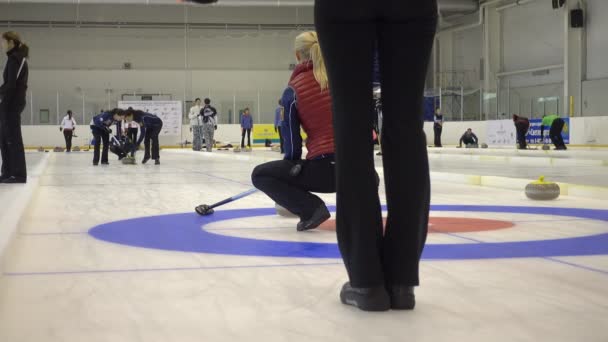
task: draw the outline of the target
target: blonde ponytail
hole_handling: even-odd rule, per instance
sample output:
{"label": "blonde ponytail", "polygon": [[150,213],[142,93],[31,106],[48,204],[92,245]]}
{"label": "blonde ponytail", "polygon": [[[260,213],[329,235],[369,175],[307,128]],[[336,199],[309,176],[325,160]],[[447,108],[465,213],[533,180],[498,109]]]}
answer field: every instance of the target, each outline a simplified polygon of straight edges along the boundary
{"label": "blonde ponytail", "polygon": [[313,73],[322,90],[326,90],[328,87],[328,78],[324,60],[318,40],[316,31],[309,31],[301,34],[296,37],[295,46],[296,51],[298,52],[303,62],[311,61],[313,64]]}
{"label": "blonde ponytail", "polygon": [[18,49],[20,49],[23,54],[25,58],[29,57],[29,46],[22,42],[21,38],[17,32],[13,31],[8,31],[3,33],[2,34],[2,38],[7,41],[13,41]]}

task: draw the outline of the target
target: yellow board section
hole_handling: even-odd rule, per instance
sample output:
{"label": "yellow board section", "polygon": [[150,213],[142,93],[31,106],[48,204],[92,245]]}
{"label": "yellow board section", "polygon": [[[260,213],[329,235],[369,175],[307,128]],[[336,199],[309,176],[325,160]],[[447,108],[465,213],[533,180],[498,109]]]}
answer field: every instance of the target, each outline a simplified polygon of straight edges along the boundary
{"label": "yellow board section", "polygon": [[252,131],[253,139],[253,144],[261,144],[265,143],[266,139],[269,139],[274,142],[279,142],[279,136],[278,132],[275,132],[275,128],[273,124],[255,124],[253,128],[253,133]]}
{"label": "yellow board section", "polygon": [[[253,135],[252,139],[254,144],[265,144],[266,139],[270,139],[274,143],[279,143],[280,138],[278,132],[275,132],[274,124],[255,124],[253,128],[252,135]],[[301,130],[301,135],[303,140],[306,140],[307,136],[303,130]]]}

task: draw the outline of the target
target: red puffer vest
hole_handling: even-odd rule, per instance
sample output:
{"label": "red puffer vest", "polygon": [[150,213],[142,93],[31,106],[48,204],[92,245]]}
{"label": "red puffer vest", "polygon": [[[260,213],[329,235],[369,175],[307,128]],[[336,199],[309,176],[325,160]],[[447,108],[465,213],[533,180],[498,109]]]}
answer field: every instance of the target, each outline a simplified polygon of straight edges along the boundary
{"label": "red puffer vest", "polygon": [[321,90],[320,86],[314,76],[313,69],[313,65],[310,61],[309,63],[298,64],[292,75],[289,84],[295,91],[299,119],[304,130],[308,136],[306,146],[308,150],[307,159],[314,159],[324,154],[333,154],[335,150],[334,147],[334,140],[332,106],[332,102],[329,90]]}

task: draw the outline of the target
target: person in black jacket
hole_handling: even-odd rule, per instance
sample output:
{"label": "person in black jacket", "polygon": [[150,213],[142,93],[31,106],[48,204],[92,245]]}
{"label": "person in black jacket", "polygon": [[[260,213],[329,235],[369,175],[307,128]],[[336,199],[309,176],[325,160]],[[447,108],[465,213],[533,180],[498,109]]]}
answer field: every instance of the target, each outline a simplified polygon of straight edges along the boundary
{"label": "person in black jacket", "polygon": [[[413,287],[419,285],[419,262],[427,236],[430,196],[430,178],[423,122],[423,101],[425,81],[437,24],[437,0],[400,1],[390,0],[315,0],[315,24],[326,64],[333,103],[337,194],[337,227],[338,243],[350,281],[343,285],[340,295],[342,303],[370,311],[382,311],[390,309],[413,309],[415,304]],[[372,75],[374,55],[377,48],[381,78],[383,119],[382,144],[388,213],[385,233],[377,187],[374,179],[374,163],[371,130],[373,118]]]}
{"label": "person in black jacket", "polygon": [[470,146],[474,146],[478,145],[478,137],[473,133],[471,128],[468,128],[465,132],[461,137],[459,141],[459,146],[457,147],[462,147],[463,141],[465,145],[465,147]]}
{"label": "person in black jacket", "polygon": [[17,32],[10,32],[2,33],[2,46],[8,57],[3,75],[3,83],[0,89],[0,152],[2,156],[2,164],[0,178],[0,183],[26,183],[27,177],[25,154],[21,129],[21,114],[26,104],[26,95],[29,72],[27,60],[29,49],[27,45],[23,43]]}
{"label": "person in black jacket", "polygon": [[121,124],[124,119],[125,112],[121,109],[115,108],[115,109],[99,114],[92,119],[90,127],[95,141],[94,148],[93,165],[95,166],[99,165],[100,155],[100,147],[103,141],[103,148],[101,152],[101,165],[109,165],[108,158],[108,154],[110,146],[110,134],[112,134],[111,126],[116,125],[116,133],[119,138],[121,134]]}
{"label": "person in black jacket", "polygon": [[443,116],[440,109],[437,109],[434,118],[434,146],[437,147],[442,147],[441,139],[443,124]]}
{"label": "person in black jacket", "polygon": [[513,119],[517,134],[517,143],[518,149],[527,149],[527,145],[526,136],[530,127],[530,123],[528,118],[520,116],[513,114]]}

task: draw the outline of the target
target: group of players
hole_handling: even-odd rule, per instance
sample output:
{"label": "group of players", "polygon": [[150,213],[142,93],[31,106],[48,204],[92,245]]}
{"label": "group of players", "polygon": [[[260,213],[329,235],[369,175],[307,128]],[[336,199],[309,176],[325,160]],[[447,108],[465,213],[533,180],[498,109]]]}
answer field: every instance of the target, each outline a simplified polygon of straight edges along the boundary
{"label": "group of players", "polygon": [[[556,150],[565,150],[567,149],[562,136],[562,132],[565,126],[565,121],[555,114],[543,115],[541,126],[541,141],[544,141],[545,126],[549,128],[549,138],[554,145]],[[516,130],[517,149],[528,149],[526,137],[530,127],[530,122],[528,118],[514,114],[512,117]],[[443,117],[437,109],[434,120],[434,147],[442,147],[441,141],[441,137],[443,126]],[[479,140],[469,127],[461,137],[459,143],[459,147],[462,147],[463,142],[466,146],[473,145],[477,147]]]}
{"label": "group of players", "polygon": [[[155,161],[155,165],[160,165],[160,155],[159,136],[162,130],[163,122],[160,118],[153,114],[131,108],[125,110],[117,108],[101,113],[93,118],[90,126],[94,139],[94,147],[93,166],[99,165],[100,161],[102,165],[109,165],[108,156],[111,144],[117,144],[123,153],[130,153],[133,157],[136,150],[138,150],[142,142],[144,143],[144,157],[141,164],[145,164],[151,159]],[[129,123],[134,122],[138,124],[140,128],[140,132],[138,140],[133,142],[133,136],[129,137],[123,137],[122,126],[123,122]],[[115,124],[117,131],[116,137],[111,138],[112,128]]]}

